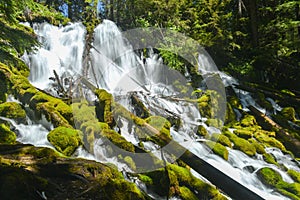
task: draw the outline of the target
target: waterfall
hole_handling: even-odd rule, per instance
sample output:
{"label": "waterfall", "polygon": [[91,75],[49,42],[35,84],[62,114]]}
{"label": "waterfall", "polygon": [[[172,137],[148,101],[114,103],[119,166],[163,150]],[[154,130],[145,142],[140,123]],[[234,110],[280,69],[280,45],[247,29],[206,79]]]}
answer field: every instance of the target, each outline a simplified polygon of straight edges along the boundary
{"label": "waterfall", "polygon": [[[182,88],[175,85],[177,79],[182,86],[188,85],[184,77],[178,72],[169,69],[163,65],[162,59],[152,52],[144,59],[139,57],[114,23],[105,19],[95,30],[91,51],[91,61],[88,71],[88,79],[94,84],[111,92],[125,108],[134,113],[134,109],[130,104],[130,93],[134,92],[141,101],[149,108],[152,115],[160,115],[166,118],[175,116],[182,120],[182,126],[178,128],[171,127],[171,134],[173,139],[184,146],[192,152],[254,191],[266,199],[284,199],[284,197],[262,184],[255,172],[263,167],[275,167],[258,158],[251,158],[240,151],[229,149],[229,160],[227,161],[215,155],[201,142],[201,138],[195,134],[195,129],[201,124],[211,133],[220,133],[220,130],[206,125],[198,110],[196,103],[184,101],[185,97],[189,97],[193,89],[186,87],[186,93],[182,93]],[[23,57],[30,68],[30,75],[29,79],[32,84],[41,89],[49,89],[52,82],[49,78],[53,77],[53,69],[57,72],[60,77],[79,77],[83,75],[83,56],[86,32],[82,24],[78,23],[70,24],[64,27],[56,27],[45,23],[34,25],[34,29],[42,45],[35,53]],[[225,73],[218,71],[212,59],[204,53],[200,53],[198,58],[199,70],[206,77],[217,73],[223,81],[224,86],[232,86],[243,104],[243,109],[247,111],[248,105],[253,105],[260,110],[265,111],[255,101],[248,92],[238,90],[233,86],[238,84],[237,80]],[[10,122],[19,130],[18,141],[25,143],[30,143],[36,145],[51,146],[45,140],[48,131],[44,127],[33,124],[25,126],[16,124],[12,121]],[[95,155],[92,155],[82,148],[77,149],[76,156],[97,160],[103,162],[113,162],[121,169],[131,170],[123,163],[119,163],[116,158],[107,156],[107,152],[101,147],[102,141],[98,139],[95,145]],[[266,150],[275,156],[277,160],[283,163],[289,163],[288,166],[296,170],[300,171],[299,167],[295,165],[279,150],[275,148]],[[128,123],[124,120],[121,133],[127,140],[136,145],[140,142],[128,129]],[[159,151],[159,147],[150,142],[144,142],[145,149],[152,151]],[[286,181],[291,183],[291,180],[284,171],[276,168]],[[32,139],[31,133],[40,132],[41,138]],[[279,106],[270,100],[277,110],[281,110]],[[250,165],[254,172],[246,170]]]}

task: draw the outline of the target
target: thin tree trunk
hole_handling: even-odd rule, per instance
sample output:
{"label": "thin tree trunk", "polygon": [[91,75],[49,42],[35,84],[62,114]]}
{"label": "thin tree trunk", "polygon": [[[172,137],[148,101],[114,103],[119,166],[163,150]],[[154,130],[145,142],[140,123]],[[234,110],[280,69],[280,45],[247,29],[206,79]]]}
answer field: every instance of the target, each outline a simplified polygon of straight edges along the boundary
{"label": "thin tree trunk", "polygon": [[250,13],[251,32],[252,34],[252,43],[253,47],[257,47],[259,44],[258,32],[257,15],[257,5],[256,0],[248,0],[248,9]]}

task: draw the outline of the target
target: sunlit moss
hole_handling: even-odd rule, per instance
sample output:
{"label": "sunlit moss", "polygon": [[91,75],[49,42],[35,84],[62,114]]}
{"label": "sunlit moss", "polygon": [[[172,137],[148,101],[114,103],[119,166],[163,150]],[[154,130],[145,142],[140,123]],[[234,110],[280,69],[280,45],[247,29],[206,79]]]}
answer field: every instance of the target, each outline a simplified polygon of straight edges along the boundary
{"label": "sunlit moss", "polygon": [[14,144],[16,141],[16,134],[10,130],[10,128],[4,124],[0,124],[0,143],[5,144]]}
{"label": "sunlit moss", "polygon": [[210,141],[205,142],[205,144],[217,155],[221,157],[225,160],[228,160],[228,154],[229,154],[227,149],[222,144]]}
{"label": "sunlit moss", "polygon": [[82,142],[81,137],[80,139],[80,134],[77,130],[69,128],[63,127],[58,127],[50,132],[47,137],[47,138],[49,141],[57,150],[65,155],[70,156],[74,153],[77,148]]}

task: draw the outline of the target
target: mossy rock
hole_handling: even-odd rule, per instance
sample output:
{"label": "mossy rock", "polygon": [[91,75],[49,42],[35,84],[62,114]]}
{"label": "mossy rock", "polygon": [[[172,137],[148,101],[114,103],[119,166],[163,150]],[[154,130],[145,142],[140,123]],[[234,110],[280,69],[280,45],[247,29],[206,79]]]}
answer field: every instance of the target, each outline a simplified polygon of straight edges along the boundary
{"label": "mossy rock", "polygon": [[112,143],[118,147],[117,149],[115,148],[112,149],[116,150],[120,149],[119,148],[129,152],[135,152],[135,150],[134,145],[126,140],[125,138],[115,131],[110,129],[103,129],[100,134],[105,138],[109,139]]}
{"label": "mossy rock", "polygon": [[196,134],[200,136],[204,136],[204,137],[208,135],[208,132],[203,125],[199,125],[197,128]]}
{"label": "mossy rock", "polygon": [[3,144],[14,144],[16,141],[16,134],[10,130],[10,128],[4,124],[0,124],[0,143]]}
{"label": "mossy rock", "polygon": [[56,149],[57,150],[67,156],[71,156],[79,146],[82,142],[79,131],[78,131],[74,129],[63,127],[57,127],[48,134],[47,138],[49,141]]}
{"label": "mossy rock", "polygon": [[278,164],[275,159],[271,154],[265,153],[264,155],[263,153],[263,158],[266,162],[271,164],[278,165]]}
{"label": "mossy rock", "polygon": [[113,125],[114,121],[113,115],[112,112],[112,105],[114,102],[113,96],[105,90],[103,89],[96,89],[94,92],[98,98],[99,102],[99,104],[95,107],[97,107],[96,109],[97,115],[100,121],[108,124],[111,126]]}
{"label": "mossy rock", "polygon": [[228,137],[222,134],[214,133],[213,133],[210,138],[210,140],[215,141],[213,142],[217,142],[223,145],[231,148],[232,146],[232,144]]}
{"label": "mossy rock", "polygon": [[246,127],[256,126],[257,124],[256,120],[254,116],[250,115],[246,114],[248,115],[246,115],[241,119],[241,123],[240,121],[241,126]]}
{"label": "mossy rock", "polygon": [[[146,185],[151,189],[158,194],[162,196],[170,196],[168,197],[176,196],[180,196],[181,198],[192,197],[196,196],[199,199],[226,199],[217,189],[216,187],[194,177],[188,169],[174,164],[170,164],[166,166],[168,167],[166,172],[163,168],[143,174],[142,180],[145,180]],[[189,188],[190,192],[183,190],[189,193],[180,194],[180,187],[185,187]]]}
{"label": "mossy rock", "polygon": [[198,200],[197,196],[188,188],[184,186],[183,186],[179,188],[179,195],[182,200]]}
{"label": "mossy rock", "polygon": [[212,119],[220,117],[222,117],[221,114],[224,113],[225,115],[225,108],[226,105],[221,104],[227,101],[216,91],[214,90],[206,90],[204,94],[197,100],[200,113],[202,117],[210,118]]}
{"label": "mossy rock", "polygon": [[233,148],[241,151],[250,156],[254,156],[256,154],[256,150],[255,146],[248,141],[242,138],[240,138],[234,134],[228,131],[224,131],[223,129],[223,134],[227,136],[233,143],[234,144]]}
{"label": "mossy rock", "polygon": [[223,126],[223,121],[219,119],[208,119],[204,122],[209,126],[210,126],[221,129]]}
{"label": "mossy rock", "polygon": [[289,169],[287,172],[288,174],[295,182],[300,183],[300,172],[296,171],[292,169]]}
{"label": "mossy rock", "polygon": [[241,151],[250,156],[254,156],[256,153],[256,148],[250,143],[246,140],[242,138],[237,138],[233,139],[234,146],[233,147],[233,148]]}
{"label": "mossy rock", "polygon": [[253,137],[253,132],[249,130],[245,129],[236,129],[235,131],[234,129],[234,134],[235,134],[239,137],[246,139],[249,139]]}
{"label": "mossy rock", "polygon": [[[171,124],[168,120],[160,116],[152,116],[146,119],[145,118],[145,122],[159,131],[159,135],[155,135],[147,137],[145,138],[149,138],[146,140],[152,140],[160,145],[166,145],[164,141],[169,140],[169,141],[171,140],[171,136],[170,132]],[[161,139],[162,138],[164,139]]]}
{"label": "mossy rock", "polygon": [[225,115],[225,123],[226,125],[231,124],[235,122],[236,122],[236,115],[231,105],[227,102],[227,107]]}
{"label": "mossy rock", "polygon": [[207,141],[205,144],[217,155],[221,157],[225,160],[228,160],[228,155],[229,155],[228,151],[225,146],[222,145],[222,144],[210,141]]}
{"label": "mossy rock", "polygon": [[[56,127],[59,126],[68,126],[68,124],[73,124],[73,113],[71,107],[60,99],[53,97],[41,92],[37,92],[30,100],[30,104],[29,104],[31,108],[45,114],[47,120],[53,122]],[[55,115],[57,115],[59,120],[55,122]]]}
{"label": "mossy rock", "polygon": [[284,145],[279,141],[275,138],[274,137],[270,137],[267,135],[260,133],[255,133],[254,135],[257,140],[258,141],[267,146],[268,147],[274,147],[278,148],[283,151],[286,151],[286,149]]}
{"label": "mossy rock", "polygon": [[255,147],[257,153],[261,154],[265,154],[266,153],[264,145],[260,143],[255,139],[254,138],[251,138],[247,140]]}
{"label": "mossy rock", "polygon": [[280,193],[292,199],[299,200],[300,192],[300,184],[298,183],[288,183],[284,181],[279,173],[273,169],[265,167],[259,170],[258,170],[257,174],[260,180],[265,184],[274,188]]}
{"label": "mossy rock", "polygon": [[0,116],[2,116],[7,118],[14,119],[20,122],[23,121],[25,121],[26,117],[26,113],[24,109],[23,109],[21,105],[16,102],[6,102],[1,104],[0,105]]}
{"label": "mossy rock", "polygon": [[296,120],[295,113],[296,113],[294,108],[292,107],[286,107],[282,109],[280,113],[284,116],[286,120],[291,120],[289,121],[295,122]]}
{"label": "mossy rock", "polygon": [[130,156],[126,156],[125,158],[124,156],[124,161],[134,172],[136,169],[136,165],[132,158]]}
{"label": "mossy rock", "polygon": [[230,105],[234,108],[238,109],[242,109],[242,105],[239,98],[235,96],[231,96],[227,98],[228,101]]}
{"label": "mossy rock", "polygon": [[257,174],[259,178],[264,184],[269,185],[275,187],[281,180],[282,182],[282,178],[281,176],[278,172],[273,169],[266,167],[264,167],[257,171]]}

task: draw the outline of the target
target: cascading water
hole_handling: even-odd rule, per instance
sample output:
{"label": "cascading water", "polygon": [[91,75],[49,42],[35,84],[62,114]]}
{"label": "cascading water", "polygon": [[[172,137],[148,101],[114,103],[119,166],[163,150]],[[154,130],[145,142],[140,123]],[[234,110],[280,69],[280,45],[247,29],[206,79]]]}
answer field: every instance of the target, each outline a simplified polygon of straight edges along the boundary
{"label": "cascading water", "polygon": [[[236,180],[257,193],[267,199],[284,199],[284,197],[262,184],[255,172],[263,167],[270,167],[276,169],[283,177],[284,181],[291,182],[291,180],[284,171],[258,158],[251,158],[239,151],[228,148],[229,154],[228,162],[214,154],[201,142],[201,138],[193,132],[201,124],[211,133],[220,132],[220,130],[208,126],[204,123],[206,119],[202,118],[195,103],[185,101],[181,91],[170,83],[175,82],[166,78],[165,73],[173,73],[174,77],[178,79],[181,85],[185,85],[186,81],[179,75],[164,68],[161,60],[154,53],[150,54],[145,63],[139,58],[130,45],[126,41],[117,27],[113,22],[105,20],[95,30],[91,53],[91,64],[88,70],[88,77],[94,84],[111,92],[125,108],[133,112],[134,108],[130,106],[130,94],[134,92],[146,107],[150,108],[151,114],[166,117],[175,117],[181,120],[182,124],[180,129],[172,127],[171,134],[174,140],[182,144],[199,157],[203,158],[215,167],[228,174]],[[35,25],[35,30],[42,45],[35,54],[28,55],[24,57],[31,70],[30,81],[37,87],[41,89],[48,89],[51,82],[48,78],[53,77],[53,69],[57,72],[59,76],[81,76],[84,71],[82,61],[85,43],[85,28],[79,23],[62,27],[55,27],[48,24]],[[253,105],[262,110],[255,102],[248,92],[237,90],[233,85],[238,84],[237,80],[222,72],[217,71],[213,66],[211,59],[201,54],[199,58],[199,70],[205,75],[217,73],[223,81],[225,86],[232,86],[239,97],[246,111],[249,105]],[[95,145],[95,152],[93,156],[81,148],[75,153],[80,157],[116,163],[122,169],[129,169],[123,164],[118,163],[114,158],[108,158],[101,146],[102,141],[98,140]],[[281,151],[277,149],[269,149],[268,152],[273,153],[277,160],[284,163],[289,163],[287,167],[300,171],[299,167],[290,160],[286,161]],[[135,144],[140,142],[128,129],[128,125],[124,121],[121,133],[127,140]],[[19,141],[24,142],[29,133],[26,132],[24,127],[20,127]],[[155,144],[144,142],[145,148],[152,151],[159,148]],[[44,145],[48,143],[42,140],[29,142],[35,145]],[[194,141],[186,146],[185,141]],[[36,127],[31,125],[32,130]],[[281,109],[276,106],[276,110]]]}

